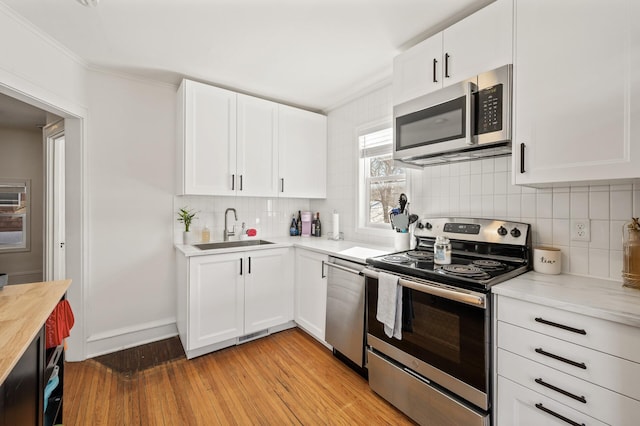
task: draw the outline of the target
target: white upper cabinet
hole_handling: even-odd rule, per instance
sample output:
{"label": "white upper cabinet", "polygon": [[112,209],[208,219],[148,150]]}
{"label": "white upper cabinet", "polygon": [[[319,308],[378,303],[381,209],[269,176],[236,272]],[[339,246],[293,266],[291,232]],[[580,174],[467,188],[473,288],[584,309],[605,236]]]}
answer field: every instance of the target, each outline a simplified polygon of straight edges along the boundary
{"label": "white upper cabinet", "polygon": [[208,195],[235,195],[231,180],[236,168],[236,93],[226,90],[184,79],[178,91],[177,159],[178,175],[177,194]]}
{"label": "white upper cabinet", "polygon": [[512,20],[513,5],[512,0],[498,0],[491,4],[397,56],[394,60],[393,85],[393,103],[396,105],[426,94],[448,85],[456,83],[483,72],[491,70],[512,62]]}
{"label": "white upper cabinet", "polygon": [[327,152],[327,116],[283,105],[279,105],[279,112],[279,195],[285,197],[326,198]]}
{"label": "white upper cabinet", "polygon": [[515,4],[514,103],[514,138],[513,167],[515,184],[544,185],[556,182],[589,182],[640,177],[640,109],[634,105],[640,100],[640,26],[636,23],[640,13],[640,3],[636,0],[590,1],[517,0]]}
{"label": "white upper cabinet", "polygon": [[277,142],[278,104],[273,102],[249,96],[238,94],[237,111],[237,173],[236,182],[238,194],[245,196],[277,196],[278,151]]}
{"label": "white upper cabinet", "polygon": [[498,0],[443,31],[443,82],[444,86],[464,80],[480,73],[494,69],[513,62],[513,0]]}
{"label": "white upper cabinet", "polygon": [[270,197],[326,198],[327,129],[327,120],[325,116],[258,98],[237,93],[184,79],[178,91],[177,152],[177,194]]}

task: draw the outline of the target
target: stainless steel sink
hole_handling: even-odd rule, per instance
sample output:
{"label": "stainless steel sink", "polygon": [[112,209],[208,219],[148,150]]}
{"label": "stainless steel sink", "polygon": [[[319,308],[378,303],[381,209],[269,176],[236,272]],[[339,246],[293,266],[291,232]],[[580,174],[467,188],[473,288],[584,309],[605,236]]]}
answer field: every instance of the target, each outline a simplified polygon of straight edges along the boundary
{"label": "stainless steel sink", "polygon": [[193,246],[201,250],[206,250],[227,248],[244,247],[248,246],[263,245],[273,244],[274,243],[264,240],[243,240],[239,241],[231,241],[208,243],[200,244],[196,244]]}

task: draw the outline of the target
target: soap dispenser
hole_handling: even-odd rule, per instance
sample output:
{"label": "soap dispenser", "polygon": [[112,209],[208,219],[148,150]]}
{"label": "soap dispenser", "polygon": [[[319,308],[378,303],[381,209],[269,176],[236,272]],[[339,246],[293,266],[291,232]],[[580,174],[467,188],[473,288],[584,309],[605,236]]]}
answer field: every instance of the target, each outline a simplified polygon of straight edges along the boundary
{"label": "soap dispenser", "polygon": [[208,243],[210,240],[210,229],[209,229],[207,224],[206,223],[203,229],[202,228],[201,238],[201,242],[204,243]]}

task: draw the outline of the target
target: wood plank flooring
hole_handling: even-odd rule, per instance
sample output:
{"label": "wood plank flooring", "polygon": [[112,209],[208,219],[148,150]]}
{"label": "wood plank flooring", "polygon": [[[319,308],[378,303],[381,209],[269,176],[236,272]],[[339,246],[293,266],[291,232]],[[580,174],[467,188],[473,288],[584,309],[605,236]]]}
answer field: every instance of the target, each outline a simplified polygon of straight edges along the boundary
{"label": "wood plank flooring", "polygon": [[93,360],[65,364],[64,399],[64,424],[68,426],[79,425],[320,425],[414,425],[412,421],[370,390],[366,381],[335,358],[329,350],[298,329],[292,329],[251,342],[190,360],[184,358],[129,375],[121,374]]}

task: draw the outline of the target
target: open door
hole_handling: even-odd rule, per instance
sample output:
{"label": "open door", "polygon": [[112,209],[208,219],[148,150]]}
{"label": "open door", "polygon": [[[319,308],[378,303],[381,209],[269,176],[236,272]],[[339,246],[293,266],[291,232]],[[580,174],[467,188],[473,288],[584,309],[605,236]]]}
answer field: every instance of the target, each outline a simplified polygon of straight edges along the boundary
{"label": "open door", "polygon": [[58,280],[66,278],[65,236],[65,146],[64,119],[44,127],[43,134],[45,149],[45,243],[44,251],[45,280]]}

